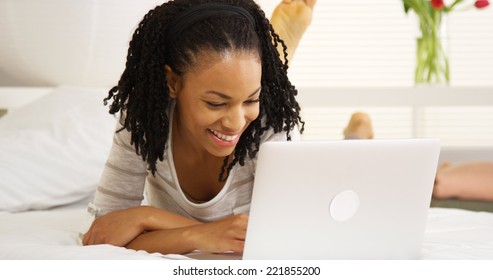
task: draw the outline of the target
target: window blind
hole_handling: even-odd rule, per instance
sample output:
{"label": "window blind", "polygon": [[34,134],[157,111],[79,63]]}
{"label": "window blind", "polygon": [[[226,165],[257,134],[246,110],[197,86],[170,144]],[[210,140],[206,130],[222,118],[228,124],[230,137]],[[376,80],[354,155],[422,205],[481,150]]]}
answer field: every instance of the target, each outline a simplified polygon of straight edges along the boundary
{"label": "window blind", "polygon": [[[314,10],[313,22],[303,37],[291,65],[289,74],[292,81],[298,86],[406,86],[414,86],[414,76],[416,40],[419,36],[418,19],[412,10],[406,15],[401,0],[346,0],[342,1],[328,0],[319,0]],[[493,86],[493,80],[493,39],[493,8],[489,7],[480,10],[473,8],[463,11],[457,10],[445,15],[443,32],[446,36],[445,46],[447,50],[451,67],[451,86]],[[472,0],[463,2],[473,4]]]}
{"label": "window blind", "polygon": [[[374,88],[395,90],[396,93],[414,88],[414,76],[416,45],[416,40],[419,36],[418,18],[412,10],[406,15],[401,0],[318,0],[314,12],[313,22],[305,34],[290,65],[289,72],[290,79],[299,88],[300,94],[309,98],[313,91],[324,91],[328,94],[336,93],[335,98],[341,97],[341,91],[368,93],[375,93],[375,98],[381,98]],[[336,106],[332,105],[330,98],[323,101],[322,105],[314,107],[303,106],[303,116],[306,122],[306,130],[303,137],[308,140],[327,139],[341,139],[343,129],[354,111],[364,111],[370,114],[373,121],[376,138],[398,138],[427,137],[440,138],[442,146],[493,146],[493,51],[493,9],[491,6],[478,11],[475,7],[464,11],[457,10],[445,16],[443,30],[451,71],[450,89],[461,87],[465,89],[460,94],[466,95],[478,88],[485,92],[484,88],[491,88],[491,98],[482,98],[473,106],[441,106],[438,101],[431,106],[416,107],[399,105],[393,106],[384,100],[378,100],[386,105],[379,106],[374,104],[366,106],[357,100],[358,93],[350,95],[355,98],[355,105],[348,104]],[[276,0],[259,0],[267,14],[271,14],[274,8],[280,2]],[[426,94],[434,94],[434,89],[430,88]],[[474,1],[463,1],[472,5]]]}

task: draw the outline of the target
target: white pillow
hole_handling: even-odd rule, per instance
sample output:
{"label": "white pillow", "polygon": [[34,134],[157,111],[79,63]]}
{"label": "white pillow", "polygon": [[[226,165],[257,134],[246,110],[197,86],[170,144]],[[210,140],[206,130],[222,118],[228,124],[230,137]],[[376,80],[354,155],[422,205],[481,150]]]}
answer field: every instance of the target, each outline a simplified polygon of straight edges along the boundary
{"label": "white pillow", "polygon": [[67,204],[83,199],[95,191],[107,156],[109,152],[116,121],[114,117],[108,113],[108,107],[103,106],[103,99],[107,94],[107,89],[80,89],[64,87],[59,87],[37,100],[6,115],[0,119],[0,210],[13,212],[31,210],[39,210]]}

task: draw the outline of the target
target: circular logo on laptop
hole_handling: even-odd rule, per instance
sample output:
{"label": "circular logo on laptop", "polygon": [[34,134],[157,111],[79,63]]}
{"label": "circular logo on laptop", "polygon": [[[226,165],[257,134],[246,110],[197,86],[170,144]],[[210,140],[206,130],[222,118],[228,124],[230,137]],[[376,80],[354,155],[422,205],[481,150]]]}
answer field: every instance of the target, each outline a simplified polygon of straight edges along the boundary
{"label": "circular logo on laptop", "polygon": [[355,192],[350,190],[346,190],[339,193],[331,200],[329,208],[329,212],[331,216],[335,221],[342,222],[346,221],[352,218],[358,210],[360,201],[358,196]]}

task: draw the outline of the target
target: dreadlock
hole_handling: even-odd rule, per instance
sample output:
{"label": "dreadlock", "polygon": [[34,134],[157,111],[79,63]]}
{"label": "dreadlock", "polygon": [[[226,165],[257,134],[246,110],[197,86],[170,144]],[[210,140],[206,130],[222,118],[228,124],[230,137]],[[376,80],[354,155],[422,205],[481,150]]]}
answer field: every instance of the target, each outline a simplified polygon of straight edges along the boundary
{"label": "dreadlock", "polygon": [[[286,46],[276,33],[260,7],[252,0],[173,0],[165,3],[148,12],[139,24],[130,41],[125,69],[117,85],[110,90],[108,95],[104,100],[105,105],[112,99],[109,109],[110,114],[121,112],[119,121],[122,127],[117,133],[125,129],[131,133],[131,145],[135,146],[136,151],[148,165],[150,171],[155,174],[157,160],[163,160],[170,129],[169,124],[168,108],[173,102],[169,95],[166,79],[165,65],[169,65],[174,72],[180,75],[196,66],[198,54],[208,51],[222,52],[235,50],[252,51],[260,54],[262,69],[262,73],[259,117],[251,123],[243,133],[235,148],[233,160],[229,164],[226,156],[218,181],[224,181],[235,164],[244,165],[245,157],[255,158],[260,146],[260,139],[264,132],[271,128],[277,133],[282,131],[286,133],[287,140],[291,140],[290,131],[299,125],[302,133],[304,124],[300,116],[300,108],[295,98],[297,91],[287,78],[288,64]],[[196,4],[209,2],[230,4],[240,6],[249,12],[255,21],[255,25],[248,24],[248,20],[240,15],[232,15],[225,17],[212,16],[194,24],[185,30],[171,43],[165,35],[171,23],[177,14]],[[277,48],[280,43],[283,49],[284,63],[279,56]]]}

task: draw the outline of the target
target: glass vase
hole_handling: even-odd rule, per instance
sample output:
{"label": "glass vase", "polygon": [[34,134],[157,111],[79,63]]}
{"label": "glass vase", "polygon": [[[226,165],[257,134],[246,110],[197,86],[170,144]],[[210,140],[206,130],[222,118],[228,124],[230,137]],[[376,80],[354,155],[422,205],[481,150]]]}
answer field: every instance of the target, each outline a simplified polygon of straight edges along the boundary
{"label": "glass vase", "polygon": [[417,38],[415,80],[416,85],[422,84],[437,85],[448,85],[450,81],[450,74],[449,63],[444,41],[446,40],[445,24],[441,17],[435,17],[435,20],[431,22],[422,20],[420,23],[421,37]]}

